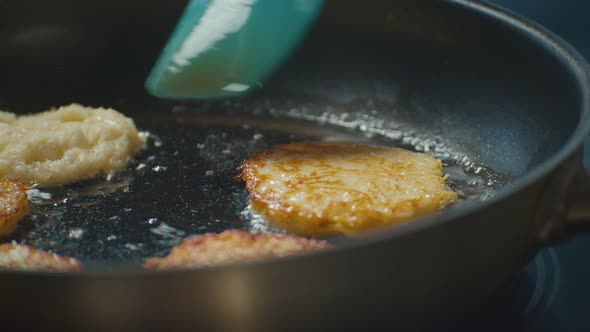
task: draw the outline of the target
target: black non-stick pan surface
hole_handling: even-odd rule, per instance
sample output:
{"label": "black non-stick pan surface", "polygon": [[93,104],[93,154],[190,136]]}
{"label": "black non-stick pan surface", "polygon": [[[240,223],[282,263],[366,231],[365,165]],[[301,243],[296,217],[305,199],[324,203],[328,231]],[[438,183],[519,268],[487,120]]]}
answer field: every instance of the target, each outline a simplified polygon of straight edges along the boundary
{"label": "black non-stick pan surface", "polygon": [[[351,113],[330,113],[329,109],[311,103],[257,104],[228,102],[206,109],[178,107],[155,113],[138,114],[135,118],[138,127],[149,132],[148,149],[139,155],[128,170],[112,176],[105,176],[78,184],[56,189],[35,188],[29,191],[31,198],[31,212],[21,223],[20,229],[6,240],[15,239],[34,246],[81,259],[88,263],[108,269],[110,265],[136,265],[151,256],[164,255],[185,236],[231,229],[246,229],[254,231],[281,231],[267,227],[261,217],[250,210],[248,196],[243,184],[233,178],[238,174],[237,167],[253,153],[279,144],[304,140],[350,141],[399,147],[432,153],[444,161],[446,171],[450,176],[449,184],[462,198],[453,208],[459,208],[466,201],[482,201],[493,197],[495,188],[505,183],[509,178],[472,161],[469,156],[446,147],[444,138],[417,134],[408,127],[401,129],[386,128],[378,116],[367,116],[372,111],[361,104]],[[335,237],[332,241],[346,241]]]}
{"label": "black non-stick pan surface", "polygon": [[[0,301],[0,310],[7,313],[7,324],[129,330],[156,328],[262,329],[370,326],[386,320],[389,324],[418,323],[471,306],[490,294],[527,262],[537,249],[565,229],[568,201],[574,190],[580,145],[588,130],[589,79],[586,61],[558,38],[530,23],[476,1],[361,1],[329,0],[319,21],[299,49],[254,95],[232,101],[192,102],[161,101],[147,96],[142,84],[183,7],[184,1],[149,3],[134,1],[77,2],[64,0],[40,4],[34,11],[22,2],[1,3],[0,18],[0,108],[25,114],[73,102],[115,108],[134,119],[139,129],[149,132],[148,149],[138,156],[127,171],[59,189],[38,189],[32,196],[31,212],[13,237],[22,242],[82,259],[90,271],[80,274],[0,273],[0,292],[11,301]],[[462,198],[443,212],[393,227],[348,238],[330,237],[336,248],[318,253],[255,263],[175,272],[142,272],[140,265],[146,257],[165,254],[185,236],[236,228],[273,232],[249,208],[244,184],[234,180],[239,165],[253,153],[281,143],[304,140],[342,140],[401,147],[429,153],[443,161],[451,185]]]}

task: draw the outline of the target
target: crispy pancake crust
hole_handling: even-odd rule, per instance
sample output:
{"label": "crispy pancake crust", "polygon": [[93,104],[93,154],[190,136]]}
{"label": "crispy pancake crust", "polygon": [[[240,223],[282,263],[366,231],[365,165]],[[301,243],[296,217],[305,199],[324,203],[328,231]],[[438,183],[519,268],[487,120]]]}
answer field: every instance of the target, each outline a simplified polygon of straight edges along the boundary
{"label": "crispy pancake crust", "polygon": [[28,203],[27,186],[19,181],[11,180],[0,178],[0,235],[4,235],[8,234],[14,230],[18,222],[27,212]]}
{"label": "crispy pancake crust", "polygon": [[21,245],[14,242],[0,245],[0,267],[9,269],[20,270],[39,271],[70,272],[81,271],[83,267],[82,263],[73,258],[61,256],[24,245]]}
{"label": "crispy pancake crust", "polygon": [[456,200],[457,194],[448,188],[443,177],[441,162],[429,155],[402,149],[344,142],[301,142],[277,146],[254,155],[241,166],[241,178],[245,181],[254,210],[263,214],[269,222],[292,233],[310,236],[352,233],[361,230],[394,223],[441,209]]}
{"label": "crispy pancake crust", "polygon": [[178,245],[174,247],[168,256],[151,258],[145,261],[144,267],[148,269],[163,270],[217,265],[256,260],[270,257],[290,255],[312,250],[327,248],[329,244],[325,241],[304,238],[295,236],[260,233],[252,233],[240,230],[228,230],[218,234],[207,234],[186,238]]}

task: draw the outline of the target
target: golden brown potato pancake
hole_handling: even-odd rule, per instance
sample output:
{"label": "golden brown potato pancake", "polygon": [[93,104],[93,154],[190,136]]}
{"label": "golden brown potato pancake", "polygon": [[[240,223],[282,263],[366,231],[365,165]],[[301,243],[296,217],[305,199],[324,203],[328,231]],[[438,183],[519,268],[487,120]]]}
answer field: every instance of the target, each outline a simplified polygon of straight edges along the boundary
{"label": "golden brown potato pancake", "polygon": [[81,271],[83,267],[82,263],[73,258],[61,256],[48,252],[36,249],[30,246],[22,245],[13,242],[0,245],[0,267],[3,268],[18,270],[39,271],[68,272]]}
{"label": "golden brown potato pancake", "polygon": [[303,238],[296,236],[260,233],[252,233],[240,230],[228,230],[218,234],[210,233],[186,238],[178,245],[174,247],[168,256],[162,258],[158,257],[147,259],[143,267],[148,269],[163,270],[215,265],[249,261],[277,256],[291,255],[307,251],[323,249],[330,246],[326,241]]}
{"label": "golden brown potato pancake", "polygon": [[293,233],[310,236],[344,234],[397,222],[439,210],[456,200],[457,194],[446,185],[441,162],[427,154],[409,151],[404,149],[343,142],[300,142],[277,146],[254,155],[241,166],[241,178],[245,181],[254,210],[261,213],[272,224]]}
{"label": "golden brown potato pancake", "polygon": [[28,203],[27,186],[18,181],[0,178],[0,235],[4,235],[8,234],[14,230],[18,222],[27,212]]}

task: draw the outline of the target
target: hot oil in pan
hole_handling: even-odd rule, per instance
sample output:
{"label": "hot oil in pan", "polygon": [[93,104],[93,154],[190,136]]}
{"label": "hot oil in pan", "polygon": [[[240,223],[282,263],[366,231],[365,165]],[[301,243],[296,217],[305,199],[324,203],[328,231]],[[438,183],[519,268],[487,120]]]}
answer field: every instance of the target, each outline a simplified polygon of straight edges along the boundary
{"label": "hot oil in pan", "polygon": [[[13,237],[28,244],[78,258],[86,262],[93,262],[102,267],[118,265],[136,266],[149,256],[167,254],[171,247],[179,243],[186,236],[237,228],[267,231],[260,218],[250,211],[244,184],[233,179],[237,174],[236,168],[253,153],[279,144],[303,140],[330,140],[351,141],[414,148],[418,145],[358,128],[354,129],[322,122],[261,116],[240,117],[235,114],[230,117],[223,114],[186,112],[184,113],[143,115],[135,118],[139,127],[150,132],[149,149],[139,156],[129,170],[113,176],[59,189],[38,191],[30,190],[31,212]],[[446,172],[450,174],[449,184],[465,199],[485,200],[493,195],[493,189],[504,181],[501,176],[479,166],[467,167],[451,155],[443,159]]]}

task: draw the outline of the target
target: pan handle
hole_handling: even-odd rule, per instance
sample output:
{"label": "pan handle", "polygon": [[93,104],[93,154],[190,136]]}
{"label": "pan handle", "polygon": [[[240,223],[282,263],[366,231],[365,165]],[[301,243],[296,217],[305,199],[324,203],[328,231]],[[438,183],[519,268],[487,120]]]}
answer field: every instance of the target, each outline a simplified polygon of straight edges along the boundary
{"label": "pan handle", "polygon": [[582,169],[576,176],[573,181],[573,187],[566,199],[566,224],[567,228],[583,229],[590,230],[590,175],[587,170]]}
{"label": "pan handle", "polygon": [[578,163],[579,166],[570,184],[566,201],[565,212],[566,210],[566,226],[568,229],[581,230],[590,230],[590,145],[587,140],[584,146],[583,153]]}

